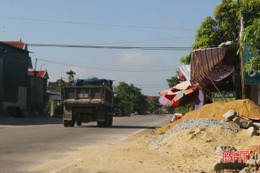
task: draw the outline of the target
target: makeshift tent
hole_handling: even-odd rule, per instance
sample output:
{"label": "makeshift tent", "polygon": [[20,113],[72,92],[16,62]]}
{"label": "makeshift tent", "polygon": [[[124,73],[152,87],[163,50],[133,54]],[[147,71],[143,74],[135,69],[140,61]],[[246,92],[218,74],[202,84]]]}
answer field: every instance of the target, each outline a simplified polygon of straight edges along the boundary
{"label": "makeshift tent", "polygon": [[191,66],[190,65],[186,65],[182,64],[183,65],[179,65],[179,77],[180,79],[185,78],[185,80],[190,81],[190,76],[191,72],[190,74]]}
{"label": "makeshift tent", "polygon": [[224,65],[222,66],[221,62],[225,55],[225,47],[218,47],[214,48],[198,49],[193,51],[191,61],[191,83],[192,85],[196,85],[204,79],[206,78],[210,78],[210,80],[217,81],[218,81],[222,80],[228,76],[233,72],[234,72],[234,66],[228,66]]}
{"label": "makeshift tent", "polygon": [[169,104],[170,107],[174,108],[184,106],[190,103],[194,102],[197,96],[197,91],[194,87],[193,89],[188,89],[180,91]]}
{"label": "makeshift tent", "polygon": [[179,91],[185,89],[186,89],[190,86],[190,82],[188,81],[184,81],[186,82],[181,82],[178,84],[174,86],[173,87],[160,92],[159,94],[162,95],[168,95],[170,91],[171,93],[175,91]]}
{"label": "makeshift tent", "polygon": [[182,82],[173,87],[168,89],[161,92],[160,91],[160,95],[162,95],[159,99],[160,104],[167,106],[174,107],[184,106],[194,101],[195,101],[197,94],[196,89],[198,88],[195,86],[191,86],[188,80],[184,82]]}
{"label": "makeshift tent", "polygon": [[192,52],[191,63],[191,80],[192,84],[200,82],[203,79],[212,71],[214,66],[218,64],[223,58],[225,54],[225,47],[218,47],[214,48],[198,49]]}

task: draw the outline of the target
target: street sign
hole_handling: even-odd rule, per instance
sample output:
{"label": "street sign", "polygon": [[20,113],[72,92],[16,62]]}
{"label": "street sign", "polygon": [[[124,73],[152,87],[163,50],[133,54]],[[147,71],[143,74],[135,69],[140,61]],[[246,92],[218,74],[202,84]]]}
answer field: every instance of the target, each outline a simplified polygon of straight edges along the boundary
{"label": "street sign", "polygon": [[[236,95],[235,91],[224,91],[222,92],[221,93],[224,97],[225,97],[228,102],[233,101],[236,99]],[[225,101],[221,95],[219,95],[221,94],[217,92],[212,92],[212,101],[215,102],[225,102]]]}

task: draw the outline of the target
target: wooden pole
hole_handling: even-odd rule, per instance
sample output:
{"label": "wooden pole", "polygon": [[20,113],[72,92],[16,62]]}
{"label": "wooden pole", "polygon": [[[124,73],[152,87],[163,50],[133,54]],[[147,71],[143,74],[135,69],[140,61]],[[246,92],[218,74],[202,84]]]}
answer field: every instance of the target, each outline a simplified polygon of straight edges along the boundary
{"label": "wooden pole", "polygon": [[202,65],[201,62],[197,56],[195,52],[194,54],[196,58],[199,62],[199,64],[202,69],[206,74],[208,78],[209,78],[211,82],[218,92],[222,97],[226,103],[227,102],[228,102],[224,96],[222,94],[218,88],[212,80],[211,78],[206,71]]}
{"label": "wooden pole", "polygon": [[[244,62],[244,48],[242,48],[242,51],[240,53],[240,63],[241,75],[241,79],[242,95],[242,99],[245,99],[245,75],[243,70]],[[244,29],[243,28],[243,17],[241,12],[240,15],[240,26],[239,41],[239,46],[243,45],[242,44],[241,42],[242,37],[242,33]]]}

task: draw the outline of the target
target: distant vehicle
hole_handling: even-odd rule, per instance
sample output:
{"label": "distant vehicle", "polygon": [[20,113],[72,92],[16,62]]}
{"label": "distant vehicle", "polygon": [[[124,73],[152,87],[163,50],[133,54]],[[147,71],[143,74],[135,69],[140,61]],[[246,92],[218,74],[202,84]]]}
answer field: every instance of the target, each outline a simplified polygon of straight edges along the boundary
{"label": "distant vehicle", "polygon": [[97,121],[97,125],[103,127],[108,127],[112,126],[113,120],[113,100],[112,81],[105,79],[92,79],[88,80],[76,80],[73,86],[63,88],[63,98],[64,106],[63,121],[64,127],[74,127],[75,121],[79,127],[83,122]]}
{"label": "distant vehicle", "polygon": [[119,109],[114,109],[113,112],[113,116],[120,117],[121,115],[121,110]]}

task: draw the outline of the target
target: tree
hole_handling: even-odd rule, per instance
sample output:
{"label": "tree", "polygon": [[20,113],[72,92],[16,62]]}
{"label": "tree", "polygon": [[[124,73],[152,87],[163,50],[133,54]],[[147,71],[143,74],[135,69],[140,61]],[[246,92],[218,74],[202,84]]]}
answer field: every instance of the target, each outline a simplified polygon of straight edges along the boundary
{"label": "tree", "polygon": [[187,65],[191,63],[191,53],[193,52],[190,52],[189,55],[188,55],[184,57],[180,58],[180,62],[186,64]]}
{"label": "tree", "polygon": [[162,107],[159,102],[157,97],[153,97],[155,98],[152,98],[152,100],[148,101],[148,110],[152,112],[156,111],[160,108]]}
{"label": "tree", "polygon": [[240,12],[242,13],[244,20],[244,26],[247,27],[250,25],[252,25],[260,16],[260,1],[258,0],[242,0],[242,3],[240,8]]}
{"label": "tree", "polygon": [[176,76],[171,77],[170,79],[166,79],[167,82],[169,87],[172,87],[176,85],[180,82],[179,78]]}
{"label": "tree", "polygon": [[57,91],[60,92],[61,92],[62,88],[62,87],[66,85],[66,83],[62,78],[62,77],[56,81],[58,84],[58,86]]}
{"label": "tree", "polygon": [[239,27],[239,12],[238,3],[234,1],[230,0],[222,0],[221,4],[216,6],[215,9],[214,14],[216,21],[217,24],[220,31],[220,38],[221,42],[226,41],[232,41],[238,38],[239,30],[238,25]]}
{"label": "tree", "polygon": [[195,38],[195,42],[192,47],[194,48],[192,49],[199,49],[211,47],[217,47],[223,40],[220,39],[220,30],[216,21],[212,18],[208,16],[202,23],[200,27],[197,31],[196,37]]}
{"label": "tree", "polygon": [[260,16],[255,22],[255,23],[247,27],[244,31],[242,37],[242,47],[246,45],[244,44],[249,44],[249,50],[253,52],[258,52],[257,55],[256,55],[247,61],[244,67],[247,70],[256,70],[260,71]]}
{"label": "tree", "polygon": [[68,75],[68,81],[67,86],[72,86],[74,81],[74,75],[77,74],[73,71],[71,70],[65,73]]}
{"label": "tree", "polygon": [[118,86],[117,87],[117,94],[115,98],[115,107],[118,108],[122,111],[122,114],[129,115],[133,112],[136,111],[142,111],[146,110],[147,104],[146,97],[141,93],[141,89],[137,88],[132,84],[128,85],[128,84],[124,82],[120,82]]}
{"label": "tree", "polygon": [[[202,23],[200,27],[197,32],[195,39],[195,43],[192,45],[193,49],[198,49],[212,47],[216,47],[223,42],[230,41],[234,41],[238,39],[239,29],[239,24],[240,12],[244,18],[244,24],[246,27],[253,24],[253,22],[259,17],[260,13],[260,0],[240,0],[237,2],[230,0],[222,0],[220,5],[217,5],[215,8],[214,15],[215,19],[208,16]],[[181,57],[180,62],[184,62],[186,64],[190,64],[191,56]]]}

